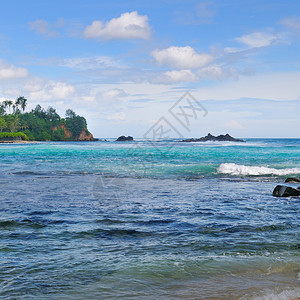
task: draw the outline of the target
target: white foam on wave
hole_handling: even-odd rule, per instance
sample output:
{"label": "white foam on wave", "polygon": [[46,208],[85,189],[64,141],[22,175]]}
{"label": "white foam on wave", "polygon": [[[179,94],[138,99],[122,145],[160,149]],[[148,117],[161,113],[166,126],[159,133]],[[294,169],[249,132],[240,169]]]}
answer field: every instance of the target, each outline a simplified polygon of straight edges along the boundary
{"label": "white foam on wave", "polygon": [[269,292],[264,295],[251,298],[251,300],[295,300],[300,298],[300,290],[299,288],[295,288],[293,289],[286,290],[279,292]]}
{"label": "white foam on wave", "polygon": [[207,141],[205,142],[192,142],[184,143],[184,144],[196,146],[205,147],[232,147],[230,146],[239,147],[266,147],[267,145],[261,142],[251,142],[241,143],[226,141],[221,142],[219,141]]}
{"label": "white foam on wave", "polygon": [[281,176],[295,174],[300,174],[300,168],[294,168],[278,169],[266,167],[252,166],[239,165],[234,163],[224,163],[220,165],[218,169],[218,173],[234,175],[251,175],[255,176],[264,175],[276,175]]}

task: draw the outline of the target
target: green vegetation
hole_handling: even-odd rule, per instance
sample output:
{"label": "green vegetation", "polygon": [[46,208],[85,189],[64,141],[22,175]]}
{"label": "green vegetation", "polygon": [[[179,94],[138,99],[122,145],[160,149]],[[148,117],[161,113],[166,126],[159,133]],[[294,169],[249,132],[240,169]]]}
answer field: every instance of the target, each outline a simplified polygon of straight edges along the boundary
{"label": "green vegetation", "polygon": [[0,105],[0,139],[9,138],[18,138],[41,141],[49,140],[54,141],[77,140],[83,131],[88,135],[89,133],[87,129],[87,123],[84,117],[77,115],[73,110],[69,109],[66,112],[65,118],[61,118],[54,108],[50,107],[46,110],[39,105],[29,112],[25,112],[27,101],[26,97],[20,96],[15,101],[9,100],[3,101]]}
{"label": "green vegetation", "polygon": [[3,139],[19,139],[17,138],[24,140],[29,140],[28,136],[22,132],[0,132],[0,140]]}

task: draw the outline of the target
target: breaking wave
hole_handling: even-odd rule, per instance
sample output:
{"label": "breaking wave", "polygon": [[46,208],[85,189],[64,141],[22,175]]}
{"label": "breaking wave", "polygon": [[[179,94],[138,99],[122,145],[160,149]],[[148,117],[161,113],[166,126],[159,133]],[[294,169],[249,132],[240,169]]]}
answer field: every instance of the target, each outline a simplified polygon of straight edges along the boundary
{"label": "breaking wave", "polygon": [[266,167],[240,165],[232,163],[224,163],[220,165],[218,169],[218,173],[234,175],[250,175],[254,176],[265,175],[276,175],[281,176],[295,174],[300,174],[300,168],[294,168],[278,169]]}

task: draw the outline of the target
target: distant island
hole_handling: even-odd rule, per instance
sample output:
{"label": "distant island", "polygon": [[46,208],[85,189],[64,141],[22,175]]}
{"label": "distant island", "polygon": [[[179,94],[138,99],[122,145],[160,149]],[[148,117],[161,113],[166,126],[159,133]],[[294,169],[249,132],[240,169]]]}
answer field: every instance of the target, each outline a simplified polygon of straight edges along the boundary
{"label": "distant island", "polygon": [[204,137],[194,139],[194,138],[187,139],[180,141],[183,142],[200,142],[213,141],[224,142],[222,141],[237,142],[246,142],[243,140],[234,138],[227,133],[228,134],[224,135],[214,136],[209,133],[208,134],[208,135]]}
{"label": "distant island", "polygon": [[120,142],[129,141],[133,141],[134,140],[132,136],[126,136],[128,137],[124,136],[119,136],[121,137],[118,137],[116,141],[119,141],[117,142],[122,141]]}
{"label": "distant island", "polygon": [[0,105],[0,142],[19,141],[93,141],[97,140],[93,136],[87,129],[87,123],[85,118],[76,114],[72,109],[67,109],[64,118],[60,117],[55,108],[49,106],[46,110],[38,104],[34,109],[29,112],[24,112],[27,105],[27,99],[21,95],[15,101],[9,100],[3,101]]}

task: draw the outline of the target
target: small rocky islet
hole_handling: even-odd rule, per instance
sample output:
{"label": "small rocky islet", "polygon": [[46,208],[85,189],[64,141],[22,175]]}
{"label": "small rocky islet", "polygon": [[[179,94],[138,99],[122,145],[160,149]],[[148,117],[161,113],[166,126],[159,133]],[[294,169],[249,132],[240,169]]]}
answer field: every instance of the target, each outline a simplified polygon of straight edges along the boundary
{"label": "small rocky islet", "polygon": [[227,133],[228,134],[223,135],[215,136],[209,133],[204,137],[198,138],[191,138],[180,141],[183,142],[205,142],[209,141],[226,142],[245,142],[244,140],[240,139],[238,139],[234,138]]}
{"label": "small rocky islet", "polygon": [[129,141],[133,141],[134,140],[132,136],[126,136],[128,137],[121,135],[123,136],[120,136],[115,140],[119,142]]}

